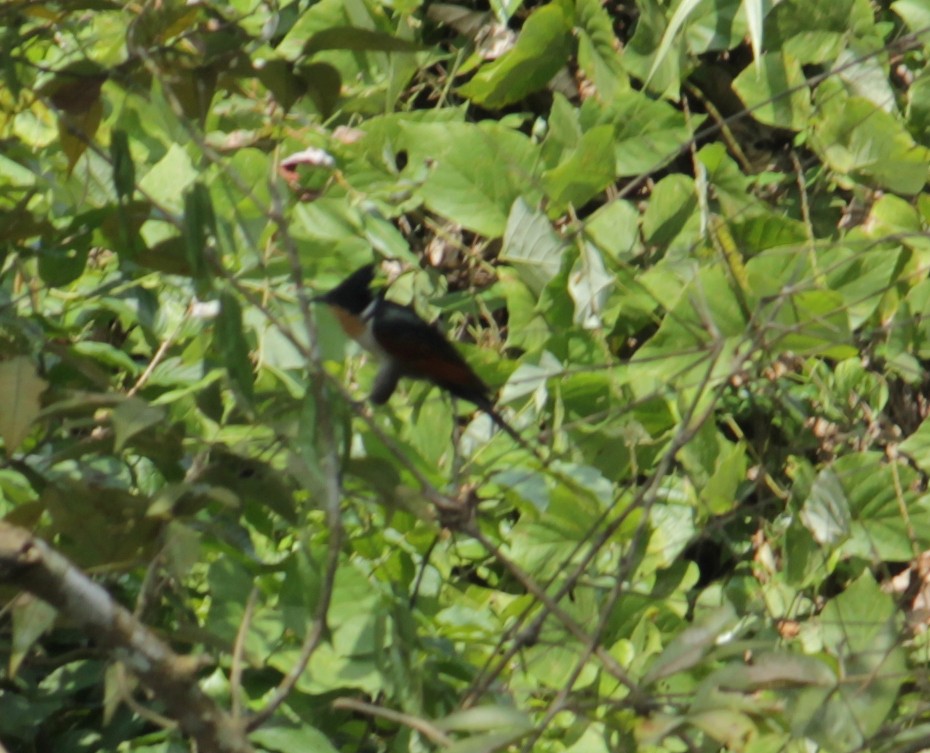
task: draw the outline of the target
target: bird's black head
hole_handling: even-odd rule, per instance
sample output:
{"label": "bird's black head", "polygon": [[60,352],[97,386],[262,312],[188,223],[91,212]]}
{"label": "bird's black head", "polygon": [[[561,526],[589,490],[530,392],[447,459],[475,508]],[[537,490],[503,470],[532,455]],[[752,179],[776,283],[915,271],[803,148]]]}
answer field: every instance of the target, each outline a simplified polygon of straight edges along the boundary
{"label": "bird's black head", "polygon": [[372,303],[374,297],[370,287],[375,277],[375,269],[374,264],[367,264],[354,272],[337,286],[323,295],[318,296],[313,300],[323,302],[341,308],[354,315],[359,316]]}

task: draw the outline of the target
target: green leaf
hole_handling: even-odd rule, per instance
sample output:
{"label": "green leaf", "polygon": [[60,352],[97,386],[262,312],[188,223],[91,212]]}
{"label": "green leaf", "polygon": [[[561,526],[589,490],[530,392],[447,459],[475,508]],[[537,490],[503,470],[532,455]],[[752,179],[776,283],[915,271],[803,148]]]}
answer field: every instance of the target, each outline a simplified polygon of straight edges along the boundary
{"label": "green leaf", "polygon": [[887,63],[883,56],[874,54],[874,50],[858,44],[851,49],[844,49],[838,55],[835,62],[838,77],[845,83],[850,94],[870,100],[876,107],[890,113],[896,112],[896,94],[888,78]]}
{"label": "green leaf", "polygon": [[254,389],[254,374],[243,327],[242,312],[238,299],[224,290],[220,297],[220,312],[215,321],[214,338],[214,346],[219,354],[232,382],[246,400],[251,401]]}
{"label": "green leaf", "polygon": [[324,117],[329,117],[335,110],[340,98],[342,87],[342,77],[337,68],[325,62],[314,61],[310,63],[301,63],[298,68],[299,76],[304,83],[307,92]]}
{"label": "green leaf", "polygon": [[642,231],[647,244],[662,246],[670,244],[682,231],[686,225],[694,216],[697,209],[697,194],[694,182],[690,177],[682,175],[670,175],[658,182],[653,190],[652,196],[642,220]]}
{"label": "green leaf", "polygon": [[683,26],[699,5],[702,0],[682,0],[675,9],[662,36],[660,43],[655,52],[653,61],[646,77],[645,83],[647,87],[658,70],[662,67],[670,53],[672,45]]}
{"label": "green leaf", "polygon": [[926,474],[930,474],[930,419],[924,419],[916,431],[900,444],[899,451],[908,457]]}
{"label": "green leaf", "polygon": [[509,216],[500,258],[516,268],[522,281],[538,296],[543,289],[558,273],[561,267],[563,251],[566,247],[563,241],[554,231],[549,221],[543,213],[533,210],[522,198],[513,203]]}
{"label": "green leaf", "polygon": [[825,606],[818,620],[822,627],[824,644],[839,663],[842,677],[868,677],[868,682],[842,682],[817,710],[805,732],[820,744],[835,750],[849,750],[864,743],[881,728],[895,704],[899,690],[907,677],[907,657],[900,644],[899,611],[890,595],[883,592],[868,571]]}
{"label": "green leaf", "polygon": [[121,199],[131,199],[135,189],[135,168],[129,146],[129,139],[127,134],[124,130],[116,129],[111,134],[110,154],[113,172],[113,180],[117,195]]}
{"label": "green leaf", "polygon": [[337,749],[325,734],[315,727],[305,723],[288,723],[282,720],[276,720],[259,728],[249,736],[250,740],[265,750],[280,753],[294,753],[294,751],[314,751],[314,753],[339,753]]}
{"label": "green leaf", "polygon": [[39,274],[43,281],[50,286],[57,287],[65,286],[77,279],[84,271],[90,250],[92,239],[91,233],[83,232],[71,236],[54,245],[50,244],[38,250],[38,268]]}
{"label": "green leaf", "polygon": [[444,731],[481,732],[499,729],[510,730],[517,733],[531,729],[533,725],[531,720],[525,712],[509,706],[479,706],[453,713],[434,721],[436,727]]}
{"label": "green leaf", "polygon": [[833,171],[850,179],[905,194],[916,194],[925,185],[928,173],[927,166],[930,161],[930,150],[916,144],[898,120],[869,101],[858,97],[843,97],[829,86],[821,86],[818,90],[819,116],[813,119],[810,142],[815,151]]}
{"label": "green leaf", "polygon": [[[858,250],[843,244],[832,245],[818,253],[818,267],[826,271],[826,282],[830,288],[840,293],[846,305],[850,326],[857,329],[875,312],[890,285],[904,251],[900,245],[894,244],[863,244],[868,250]],[[856,242],[855,232],[846,237],[851,242]]]}
{"label": "green leaf", "polygon": [[707,267],[674,297],[668,292],[658,289],[652,294],[669,308],[669,314],[663,318],[658,330],[634,355],[631,365],[635,365],[633,381],[648,384],[651,395],[658,381],[666,389],[671,385],[692,385],[730,373],[721,364],[720,358],[711,357],[715,350],[725,345],[727,350],[734,348],[744,335],[746,324],[745,314],[733,289],[730,277],[721,267]]}
{"label": "green leaf", "polygon": [[46,602],[27,593],[23,593],[15,599],[12,605],[12,637],[9,657],[8,672],[11,677],[15,676],[23,661],[36,643],[54,625],[57,615],[57,610]]}
{"label": "green leaf", "polygon": [[114,410],[111,419],[113,425],[115,437],[114,451],[119,452],[125,447],[128,440],[137,434],[163,422],[167,416],[164,408],[151,406],[143,400],[136,398],[131,398],[119,404]]}
{"label": "green leaf", "polygon": [[216,220],[208,190],[201,183],[195,183],[185,195],[184,204],[184,219],[183,234],[187,259],[195,279],[202,282],[210,281],[213,272],[208,261],[208,245],[216,235]]}
{"label": "green leaf", "polygon": [[767,312],[772,334],[771,347],[781,352],[788,351],[807,354],[821,354],[838,360],[855,356],[856,349],[852,344],[852,334],[846,306],[840,294],[830,291],[806,291],[771,303],[771,310]]}
{"label": "green leaf", "polygon": [[418,124],[402,122],[401,127],[411,164],[435,164],[417,193],[430,210],[489,238],[496,238],[503,235],[512,203],[527,190],[527,182],[534,173],[536,154],[532,143],[522,134],[495,124],[478,125],[457,123],[437,124]]}
{"label": "green leaf", "polygon": [[197,180],[200,174],[193,164],[186,150],[180,144],[172,143],[167,152],[139,181],[139,188],[154,202],[175,211],[181,212],[186,189]]}
{"label": "green leaf", "polygon": [[256,76],[273,95],[275,100],[285,111],[289,111],[295,102],[308,92],[308,77],[300,76],[291,61],[278,59],[263,60],[256,68]]}
{"label": "green leaf", "polygon": [[807,235],[802,223],[783,216],[767,214],[728,224],[728,227],[735,243],[746,256],[767,249],[782,246],[796,246],[806,240]]}
{"label": "green leaf", "polygon": [[789,54],[768,52],[757,59],[756,64],[746,67],[733,82],[733,88],[757,121],[772,126],[798,131],[808,127],[812,110],[810,96],[800,62]]}
{"label": "green leaf", "polygon": [[916,493],[917,471],[901,463],[891,469],[881,452],[863,452],[844,455],[836,460],[834,467],[847,499],[852,520],[851,537],[844,547],[844,551],[868,559],[877,558],[888,561],[906,561],[915,555],[915,547],[926,548],[930,542],[930,498]]}
{"label": "green leaf", "polygon": [[129,354],[107,342],[86,341],[75,343],[70,350],[76,355],[86,357],[102,364],[134,376],[141,372],[141,367]]}
{"label": "green leaf", "polygon": [[926,47],[927,41],[924,33],[930,26],[930,7],[922,0],[897,0],[890,5],[892,11],[900,16],[905,22],[912,33],[916,34],[920,33],[917,40],[922,40]]}
{"label": "green leaf", "polygon": [[40,412],[40,397],[47,387],[47,382],[38,376],[36,368],[31,359],[25,356],[18,356],[8,360],[0,361],[0,394],[4,403],[0,409],[0,436],[3,440],[5,451],[8,457],[17,450],[29,433],[33,422]]}
{"label": "green leaf", "polygon": [[655,660],[650,669],[643,678],[643,685],[650,685],[663,678],[691,668],[700,663],[717,643],[721,636],[735,627],[737,620],[736,612],[728,601],[718,609],[705,613],[691,626],[686,628],[673,638],[669,644]]}
{"label": "green leaf", "polygon": [[354,27],[331,27],[315,33],[308,39],[303,48],[303,54],[309,56],[317,52],[325,50],[342,50],[413,53],[428,49],[421,45],[386,33],[374,30]]}
{"label": "green leaf", "polygon": [[461,95],[488,109],[498,109],[521,100],[531,93],[543,88],[566,63],[571,47],[571,29],[562,9],[557,3],[550,3],[534,11],[525,22],[514,47],[498,59],[483,66],[472,79],[458,90]]}
{"label": "green leaf", "polygon": [[749,715],[736,710],[722,709],[710,709],[688,714],[687,718],[690,723],[707,734],[712,739],[721,744],[725,749],[739,753],[752,750],[758,733],[758,727]]}
{"label": "green leaf", "polygon": [[639,214],[635,206],[628,201],[614,200],[606,204],[586,220],[584,227],[585,236],[591,239],[597,247],[615,262],[628,260],[637,254],[639,243]]}
{"label": "green leaf", "polygon": [[183,236],[174,236],[165,239],[149,247],[141,249],[133,258],[135,262],[149,269],[174,275],[193,276],[193,272],[188,255],[188,242]]}
{"label": "green leaf", "polygon": [[713,472],[703,487],[699,490],[701,500],[712,515],[723,515],[732,511],[739,503],[737,492],[740,486],[745,481],[748,462],[746,454],[746,448],[741,442],[725,446],[715,460]]}
{"label": "green leaf", "polygon": [[847,499],[839,479],[833,469],[825,469],[819,473],[811,489],[810,495],[804,503],[800,513],[801,520],[817,542],[823,545],[832,546],[844,540],[849,536],[851,524],[851,516]]}
{"label": "green leaf", "polygon": [[681,149],[693,136],[691,127],[699,127],[701,118],[693,115],[687,123],[680,112],[666,102],[654,100],[640,91],[632,90],[620,94],[606,114],[615,125],[616,131],[614,142],[617,176],[635,176],[645,172],[651,173],[674,159]]}
{"label": "green leaf", "polygon": [[569,276],[568,290],[575,304],[574,323],[589,329],[599,328],[604,325],[601,316],[610,292],[615,282],[615,277],[607,272],[600,254],[594,246],[589,243],[584,243],[581,248],[581,252]]}
{"label": "green leaf", "polygon": [[619,51],[620,44],[613,30],[613,19],[599,0],[578,0],[576,7],[575,31],[578,41],[578,64],[587,77],[594,83],[597,95],[602,101],[609,102],[615,99],[618,93],[629,88],[629,79],[623,67]]}
{"label": "green leaf", "polygon": [[702,700],[711,698],[714,691],[718,689],[747,692],[807,685],[831,688],[836,684],[837,678],[835,671],[822,659],[782,650],[777,650],[754,656],[752,664],[741,663],[724,667],[710,674],[702,683],[701,689],[709,691],[706,696],[702,693],[698,693],[698,706],[703,706]]}
{"label": "green leaf", "polygon": [[603,125],[595,127],[583,135],[576,149],[556,167],[543,173],[542,180],[543,186],[552,203],[548,212],[554,216],[562,214],[567,207],[579,208],[613,182],[614,177],[613,150],[614,130],[612,126]]}
{"label": "green leaf", "polygon": [[504,749],[524,735],[525,731],[513,732],[493,732],[466,738],[457,741],[448,747],[443,749],[447,753],[493,753]]}

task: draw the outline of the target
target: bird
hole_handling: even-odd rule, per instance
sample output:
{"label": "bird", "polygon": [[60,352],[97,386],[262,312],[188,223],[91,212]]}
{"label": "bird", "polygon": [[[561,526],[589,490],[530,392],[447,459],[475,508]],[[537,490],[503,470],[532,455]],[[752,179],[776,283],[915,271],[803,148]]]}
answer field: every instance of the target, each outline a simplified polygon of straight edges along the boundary
{"label": "bird", "polygon": [[428,381],[454,396],[470,402],[489,415],[496,424],[522,446],[536,454],[523,438],[496,410],[492,401],[490,388],[477,374],[440,330],[420,317],[413,308],[385,299],[383,291],[373,292],[372,285],[375,278],[375,264],[366,264],[352,273],[333,289],[311,299],[328,305],[345,333],[378,359],[380,366],[369,398],[375,405],[382,405],[390,399],[401,378]]}

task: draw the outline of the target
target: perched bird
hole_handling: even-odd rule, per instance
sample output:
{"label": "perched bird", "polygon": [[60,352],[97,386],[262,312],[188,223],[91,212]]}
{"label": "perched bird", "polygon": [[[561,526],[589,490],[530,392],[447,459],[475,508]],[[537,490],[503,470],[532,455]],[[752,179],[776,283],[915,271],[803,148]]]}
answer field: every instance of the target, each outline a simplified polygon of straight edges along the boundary
{"label": "perched bird", "polygon": [[381,365],[369,398],[376,404],[384,404],[395,391],[400,378],[404,377],[429,381],[456,397],[469,401],[488,414],[497,425],[523,446],[536,453],[494,408],[490,389],[439,330],[425,321],[411,308],[388,300],[371,289],[375,274],[374,264],[369,264],[358,269],[332,290],[313,299],[330,307],[346,334],[379,359]]}

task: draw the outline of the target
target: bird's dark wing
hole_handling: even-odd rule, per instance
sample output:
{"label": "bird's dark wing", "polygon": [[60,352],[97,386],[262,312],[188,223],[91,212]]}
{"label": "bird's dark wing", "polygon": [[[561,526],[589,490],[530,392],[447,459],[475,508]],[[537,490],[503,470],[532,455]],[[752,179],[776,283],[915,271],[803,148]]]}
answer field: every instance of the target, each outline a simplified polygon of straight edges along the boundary
{"label": "bird's dark wing", "polygon": [[412,309],[387,301],[381,301],[372,321],[372,332],[375,339],[388,355],[397,362],[404,376],[428,380],[456,396],[474,403],[483,409],[490,406],[489,389],[441,332],[420,318]]}

